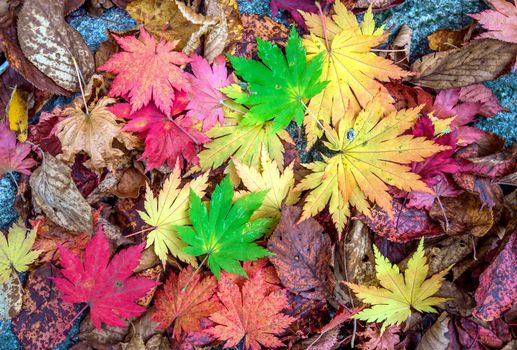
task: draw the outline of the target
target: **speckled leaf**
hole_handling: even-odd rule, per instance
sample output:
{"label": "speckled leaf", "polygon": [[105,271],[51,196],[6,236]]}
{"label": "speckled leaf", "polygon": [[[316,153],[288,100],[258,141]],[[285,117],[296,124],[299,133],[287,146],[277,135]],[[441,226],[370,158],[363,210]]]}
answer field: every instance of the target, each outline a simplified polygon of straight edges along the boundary
{"label": "speckled leaf", "polygon": [[64,0],[34,0],[25,2],[19,14],[17,23],[19,43],[24,55],[42,72],[53,80],[59,86],[71,92],[75,91],[79,88],[76,67],[74,63],[74,59],[87,82],[95,69],[94,57],[83,40],[82,36],[65,21],[64,14]]}
{"label": "speckled leaf", "polygon": [[442,52],[434,53],[424,56],[411,65],[411,70],[417,73],[411,80],[415,84],[436,89],[445,89],[465,86],[489,80],[493,80],[505,72],[506,69],[510,67],[514,60],[517,53],[517,44],[507,43],[492,39],[476,40],[462,48]]}
{"label": "speckled leaf", "polygon": [[13,276],[5,282],[0,284],[0,320],[6,320],[11,319],[17,316],[20,311],[22,306],[22,302],[23,290],[19,279]]}
{"label": "speckled leaf", "polygon": [[330,268],[331,242],[329,237],[315,219],[310,218],[298,223],[301,212],[301,208],[289,206],[283,208],[280,222],[268,243],[268,249],[276,255],[269,258],[277,270],[281,283],[292,292],[311,299],[324,299],[332,293],[332,274]]}
{"label": "speckled leaf", "polygon": [[480,283],[476,291],[475,296],[477,305],[473,312],[473,315],[485,321],[490,321],[500,317],[515,304],[517,297],[517,280],[515,277],[515,268],[517,261],[517,234],[513,233],[505,247],[487,269],[480,275]]}
{"label": "speckled leaf", "polygon": [[48,153],[44,153],[42,165],[34,171],[30,178],[30,183],[32,191],[32,197],[35,204],[54,222],[59,225],[72,231],[93,233],[91,207],[82,196],[71,177],[71,169]]}
{"label": "speckled leaf", "polygon": [[448,326],[450,319],[447,315],[444,311],[435,322],[424,334],[416,350],[447,350],[450,340],[450,335],[448,335]]}
{"label": "speckled leaf", "polygon": [[22,310],[16,319],[14,319],[12,324],[14,333],[17,337],[22,347],[26,349],[37,350],[47,350],[53,348],[65,339],[68,331],[71,326],[71,322],[75,316],[78,310],[71,304],[64,302],[51,279],[55,275],[50,264],[45,264],[29,275],[28,281],[25,290],[24,300]]}
{"label": "speckled leaf", "polygon": [[210,63],[219,55],[223,53],[233,53],[238,42],[241,42],[243,35],[243,27],[238,7],[237,0],[209,0],[205,2],[207,16],[217,17],[218,23],[208,32],[204,45],[204,56]]}
{"label": "speckled leaf", "polygon": [[398,202],[393,202],[394,219],[391,219],[385,211],[377,206],[372,209],[370,218],[360,214],[358,218],[370,227],[378,235],[387,237],[390,241],[401,242],[405,242],[425,236],[429,237],[439,235],[443,233],[442,229],[430,219],[425,210],[404,207]]}

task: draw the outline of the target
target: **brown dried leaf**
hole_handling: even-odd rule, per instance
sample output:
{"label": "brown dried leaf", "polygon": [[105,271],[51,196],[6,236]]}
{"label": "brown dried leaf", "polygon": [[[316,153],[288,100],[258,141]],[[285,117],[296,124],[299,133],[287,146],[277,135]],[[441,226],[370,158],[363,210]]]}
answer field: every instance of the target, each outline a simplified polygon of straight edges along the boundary
{"label": "brown dried leaf", "polygon": [[176,50],[181,50],[185,53],[189,53],[195,50],[199,45],[201,37],[208,32],[210,28],[217,24],[218,19],[213,17],[200,15],[195,9],[177,0],[133,0],[126,8],[129,14],[139,23],[145,26],[148,31],[154,34],[156,38],[163,38],[167,40],[179,40]]}
{"label": "brown dried leaf", "polygon": [[434,32],[427,37],[428,44],[431,50],[436,51],[446,51],[452,49],[458,48],[462,46],[470,40],[471,36],[477,25],[476,22],[472,22],[472,23],[465,27],[460,29],[455,30],[451,29],[441,29]]}
{"label": "brown dried leaf", "polygon": [[241,20],[237,2],[236,0],[207,0],[205,3],[207,16],[218,18],[218,23],[210,30],[206,37],[204,45],[204,57],[211,63],[218,55],[225,53],[234,54],[236,44],[242,40],[243,32],[243,26]]}
{"label": "brown dried leaf", "polygon": [[388,47],[388,50],[395,50],[392,52],[382,52],[380,56],[386,57],[390,59],[400,66],[407,69],[409,66],[409,59],[411,46],[412,34],[412,29],[404,23],[400,28],[397,34],[391,43]]}
{"label": "brown dried leaf", "polygon": [[288,206],[283,208],[280,222],[268,242],[268,249],[276,255],[269,258],[277,270],[281,283],[290,291],[310,299],[324,299],[330,295],[333,289],[332,280],[332,273],[329,266],[331,254],[331,242],[329,237],[312,217],[299,223],[301,208]]}
{"label": "brown dried leaf", "polygon": [[82,196],[73,181],[71,175],[71,169],[48,153],[44,153],[42,165],[34,171],[30,178],[30,183],[32,191],[32,197],[34,204],[42,210],[51,221],[71,231],[92,233],[93,231],[91,207]]}
{"label": "brown dried leaf", "polygon": [[80,329],[78,337],[85,345],[89,345],[95,349],[104,349],[111,345],[116,345],[123,341],[129,330],[129,324],[125,327],[114,327],[103,324],[101,329],[97,329],[92,323],[89,315],[84,318],[80,325]]}
{"label": "brown dried leaf", "polygon": [[411,70],[417,74],[408,80],[418,85],[438,89],[446,89],[465,86],[489,80],[493,80],[505,72],[513,64],[517,51],[517,44],[513,44],[491,39],[483,39],[473,41],[469,44],[459,49],[455,49],[442,52],[433,53],[422,57],[411,66]]}
{"label": "brown dried leaf", "polygon": [[10,277],[12,278],[5,282],[0,284],[0,321],[12,319],[18,315],[21,309],[22,305],[22,301],[23,291],[22,287],[18,278]]}
{"label": "brown dried leaf", "polygon": [[296,344],[292,348],[292,350],[307,350],[305,349],[332,350],[339,348],[340,343],[338,339],[339,335],[339,328],[335,328],[325,333],[319,335],[317,334]]}
{"label": "brown dried leaf", "polygon": [[59,86],[71,92],[78,90],[79,83],[74,60],[87,82],[95,70],[94,57],[80,34],[65,21],[64,14],[64,0],[34,0],[25,2],[19,14],[17,24],[19,43],[24,55],[42,72],[53,80]]}
{"label": "brown dried leaf", "polygon": [[138,198],[140,193],[140,189],[145,186],[146,182],[146,177],[142,171],[133,166],[126,169],[123,173],[120,179],[117,184],[112,190],[111,192],[115,195],[120,198]]}
{"label": "brown dried leaf", "polygon": [[446,312],[442,312],[434,324],[426,331],[418,345],[416,350],[446,350],[448,347],[450,341],[448,325],[450,320]]}
{"label": "brown dried leaf", "polygon": [[475,307],[475,303],[473,298],[466,292],[462,288],[458,287],[455,283],[447,281],[443,281],[442,285],[439,290],[436,294],[436,296],[448,299],[441,305],[441,308],[446,310],[452,314],[459,314],[464,317],[468,317],[471,316],[473,308]]}

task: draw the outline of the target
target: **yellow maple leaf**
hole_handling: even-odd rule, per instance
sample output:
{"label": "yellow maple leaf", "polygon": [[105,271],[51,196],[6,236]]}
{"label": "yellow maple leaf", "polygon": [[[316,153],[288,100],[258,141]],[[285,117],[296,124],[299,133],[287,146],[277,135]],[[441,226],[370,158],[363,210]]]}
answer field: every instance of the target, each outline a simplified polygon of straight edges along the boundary
{"label": "yellow maple leaf", "polygon": [[27,271],[29,266],[36,260],[40,253],[38,250],[31,250],[36,237],[36,230],[30,230],[27,235],[27,230],[20,220],[11,227],[7,238],[2,234],[0,234],[0,283],[6,282],[9,278],[13,270],[20,272]]}
{"label": "yellow maple leaf", "polygon": [[7,115],[9,122],[10,129],[15,132],[16,132],[18,140],[21,142],[25,142],[27,140],[28,132],[28,107],[29,93],[21,90],[15,85],[9,103],[7,107]]}
{"label": "yellow maple leaf", "polygon": [[184,252],[183,249],[187,245],[180,239],[174,226],[184,226],[190,224],[188,211],[190,206],[189,202],[190,188],[200,197],[204,196],[207,185],[208,173],[202,175],[191,181],[180,188],[181,182],[180,170],[177,166],[168,178],[164,182],[162,189],[158,195],[154,196],[151,188],[147,185],[144,207],[145,211],[139,212],[141,218],[148,224],[155,228],[147,234],[147,247],[154,245],[154,250],[164,265],[167,258],[168,252],[185,262],[197,266],[197,262],[195,257]]}
{"label": "yellow maple leaf", "polygon": [[[303,14],[311,34],[304,39],[303,43],[307,50],[308,60],[323,52],[324,56],[323,70],[321,80],[329,82],[325,89],[318,95],[311,99],[308,107],[311,112],[326,124],[335,123],[343,116],[345,111],[350,107],[356,113],[376,96],[380,95],[387,110],[394,110],[391,106],[393,99],[385,87],[379,82],[386,82],[392,79],[399,79],[410,74],[397,66],[391,61],[374,54],[371,50],[385,41],[388,36],[382,27],[376,29],[371,8],[366,12],[363,23],[359,24],[354,14],[347,9],[339,0],[334,4],[335,15],[326,17],[323,23],[319,15],[307,13]],[[323,132],[318,126],[313,117],[306,116],[304,122],[308,140],[308,147],[312,147],[316,140],[322,136]]]}
{"label": "yellow maple leaf", "polygon": [[235,159],[233,161],[235,165],[238,176],[241,178],[244,185],[250,192],[259,192],[268,190],[260,208],[255,211],[252,217],[252,220],[259,218],[270,218],[275,219],[275,224],[280,219],[282,206],[284,203],[288,205],[294,205],[299,199],[299,192],[292,191],[295,183],[293,167],[292,163],[281,173],[276,162],[271,160],[265,147],[263,145],[261,154],[260,167],[258,168],[248,166]]}
{"label": "yellow maple leaf", "polygon": [[373,99],[355,118],[350,109],[338,124],[337,129],[328,131],[334,142],[325,142],[326,147],[337,154],[330,156],[323,156],[323,161],[317,161],[304,166],[313,171],[298,184],[295,190],[310,190],[305,201],[301,220],[313,216],[325,208],[328,202],[330,212],[339,233],[343,231],[347,219],[350,215],[350,204],[365,215],[370,216],[370,203],[377,204],[393,217],[393,212],[388,184],[405,191],[417,191],[433,193],[416,173],[411,172],[410,163],[424,159],[448,148],[423,137],[416,138],[411,135],[400,135],[414,125],[419,116],[420,108],[395,111],[383,117],[384,108],[380,96]]}
{"label": "yellow maple leaf", "polygon": [[423,246],[424,239],[422,238],[418,246],[417,250],[409,260],[404,274],[400,273],[398,266],[390,263],[388,259],[381,254],[375,245],[373,246],[376,266],[376,276],[381,287],[366,286],[345,282],[362,301],[372,306],[351,317],[369,322],[383,322],[381,333],[390,325],[399,325],[410,317],[413,309],[419,312],[427,312],[436,313],[435,306],[448,299],[434,296],[440,288],[445,276],[448,272],[450,267],[426,279],[429,268]]}

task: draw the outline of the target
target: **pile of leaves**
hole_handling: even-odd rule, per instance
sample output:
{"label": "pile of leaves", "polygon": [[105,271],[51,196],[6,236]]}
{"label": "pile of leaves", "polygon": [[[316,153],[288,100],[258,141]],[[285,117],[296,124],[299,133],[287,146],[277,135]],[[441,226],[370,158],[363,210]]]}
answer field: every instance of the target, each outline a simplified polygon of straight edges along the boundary
{"label": "pile of leaves", "polygon": [[[0,47],[10,66],[1,76],[0,175],[16,185],[19,220],[0,236],[0,320],[11,320],[12,330],[25,349],[51,349],[73,335],[71,349],[207,349],[214,347],[258,350],[262,348],[323,349],[515,349],[517,242],[516,146],[471,125],[479,118],[489,118],[504,110],[491,90],[481,84],[511,70],[517,54],[517,8],[512,1],[490,0],[491,9],[472,15],[473,23],[463,30],[441,29],[428,37],[431,53],[410,63],[411,28],[404,26],[392,35],[376,23],[372,11],[398,5],[404,1],[271,1],[272,11],[285,10],[293,24],[289,28],[259,15],[240,15],[236,1],[0,0]],[[139,24],[134,30],[108,33],[109,39],[93,54],[65,17],[82,6],[94,17],[114,5],[125,9]],[[56,105],[56,95],[70,96],[69,103]],[[71,334],[74,324],[80,323],[79,334]]]}

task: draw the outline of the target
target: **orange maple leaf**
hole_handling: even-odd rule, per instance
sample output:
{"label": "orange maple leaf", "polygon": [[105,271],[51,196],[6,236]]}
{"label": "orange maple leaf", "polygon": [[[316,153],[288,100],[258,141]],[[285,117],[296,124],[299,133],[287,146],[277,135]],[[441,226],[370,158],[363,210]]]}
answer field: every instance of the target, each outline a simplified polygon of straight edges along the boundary
{"label": "orange maple leaf", "polygon": [[109,95],[113,97],[118,96],[125,98],[130,101],[133,112],[143,107],[153,100],[157,107],[165,113],[170,112],[175,95],[174,89],[186,91],[189,86],[188,76],[179,66],[190,62],[189,57],[181,52],[173,51],[179,41],[169,41],[161,40],[157,42],[145,29],[141,28],[139,38],[131,36],[123,37],[112,35],[124,51],[115,54],[104,64],[98,69],[100,70],[117,74],[110,88]]}

